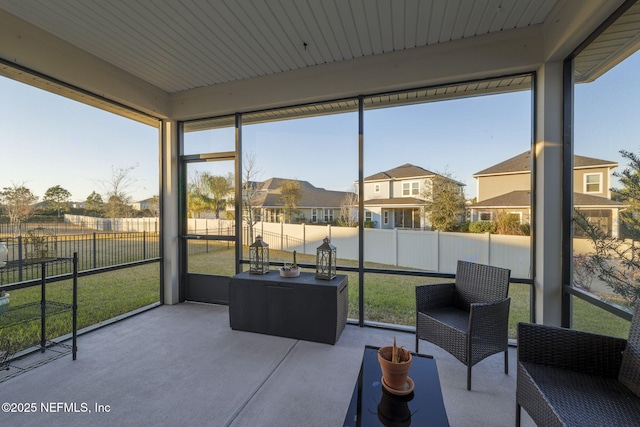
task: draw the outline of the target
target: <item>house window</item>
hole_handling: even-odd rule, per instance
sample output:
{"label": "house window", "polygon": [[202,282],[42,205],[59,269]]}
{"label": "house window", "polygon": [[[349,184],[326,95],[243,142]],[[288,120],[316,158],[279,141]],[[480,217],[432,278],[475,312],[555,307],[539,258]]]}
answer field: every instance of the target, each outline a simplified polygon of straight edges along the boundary
{"label": "house window", "polygon": [[389,211],[384,211],[383,214],[383,221],[385,225],[388,225],[389,223]]}
{"label": "house window", "polygon": [[333,218],[334,213],[332,208],[327,208],[325,209],[324,210],[324,222],[328,223],[332,222],[334,217]]}
{"label": "house window", "polygon": [[372,221],[372,212],[370,211],[366,211],[365,214],[365,221]]}
{"label": "house window", "polygon": [[517,220],[521,225],[522,223],[522,212],[509,212],[509,216],[517,218]]}
{"label": "house window", "polygon": [[374,193],[380,193],[380,184],[374,184]]}
{"label": "house window", "polygon": [[481,212],[480,215],[480,221],[490,221],[492,220],[492,216],[490,212]]}
{"label": "house window", "polygon": [[405,182],[402,184],[402,188],[403,196],[415,196],[419,195],[419,183],[420,182],[417,181],[413,182]]}
{"label": "house window", "polygon": [[318,209],[316,208],[312,208],[312,214],[311,219],[312,223],[317,223],[318,221]]}
{"label": "house window", "polygon": [[602,177],[602,173],[594,173],[590,174],[584,174],[584,193],[601,193]]}

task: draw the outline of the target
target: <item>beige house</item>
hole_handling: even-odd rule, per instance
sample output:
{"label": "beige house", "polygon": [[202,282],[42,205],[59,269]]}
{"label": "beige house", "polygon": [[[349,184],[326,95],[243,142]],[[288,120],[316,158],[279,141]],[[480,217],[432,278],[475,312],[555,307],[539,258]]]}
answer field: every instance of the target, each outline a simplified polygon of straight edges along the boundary
{"label": "beige house", "polygon": [[[476,180],[477,190],[477,201],[470,206],[470,221],[491,221],[498,211],[518,216],[522,224],[531,222],[531,152],[528,151],[485,169],[473,175]],[[591,222],[596,223],[610,236],[618,237],[619,211],[625,207],[622,203],[611,200],[612,173],[619,163],[584,156],[574,155],[574,207],[585,213]]]}
{"label": "beige house", "polygon": [[[300,197],[297,201],[295,211],[287,221],[298,223],[302,222],[315,224],[334,223],[341,219],[341,210],[351,194],[351,200],[356,200],[353,193],[329,190],[316,187],[307,181],[294,180],[300,184]],[[281,189],[284,182],[292,180],[280,178],[271,178],[265,181],[253,183],[255,187],[255,195],[251,203],[255,220],[270,222],[285,222],[285,205]]]}
{"label": "beige house", "polygon": [[137,201],[131,204],[132,208],[133,209],[138,211],[146,209],[152,210],[154,213],[158,210],[159,200],[157,196],[156,196],[145,199]]}
{"label": "beige house", "polygon": [[[433,180],[438,174],[417,166],[408,163],[364,178],[364,187],[361,193],[364,199],[365,215],[365,222],[373,224],[375,228],[389,229],[400,228],[418,229],[429,227],[430,224],[424,214],[424,208],[428,193]],[[457,182],[462,193],[465,184]]]}

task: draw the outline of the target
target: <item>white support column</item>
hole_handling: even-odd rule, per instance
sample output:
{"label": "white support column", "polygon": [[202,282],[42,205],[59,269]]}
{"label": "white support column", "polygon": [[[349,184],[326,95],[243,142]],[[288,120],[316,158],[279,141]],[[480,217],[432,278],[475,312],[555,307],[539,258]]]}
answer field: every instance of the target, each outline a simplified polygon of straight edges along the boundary
{"label": "white support column", "polygon": [[618,209],[612,209],[611,222],[611,237],[617,239],[619,236],[619,228],[620,224],[619,213]]}
{"label": "white support column", "polygon": [[563,133],[563,62],[550,62],[543,65],[537,72],[536,115],[536,140],[534,144],[535,167],[536,203],[535,209],[536,219],[536,228],[534,232],[536,261],[535,265],[534,280],[536,307],[536,322],[546,324],[560,326],[562,306],[562,265],[561,261],[562,251],[562,177],[563,155],[562,143]]}
{"label": "white support column", "polygon": [[162,198],[163,204],[163,234],[164,300],[164,304],[175,304],[179,302],[179,252],[178,183],[179,179],[178,170],[179,159],[178,150],[178,130],[176,121],[168,120],[163,122],[162,140],[163,160],[162,166],[163,172]]}

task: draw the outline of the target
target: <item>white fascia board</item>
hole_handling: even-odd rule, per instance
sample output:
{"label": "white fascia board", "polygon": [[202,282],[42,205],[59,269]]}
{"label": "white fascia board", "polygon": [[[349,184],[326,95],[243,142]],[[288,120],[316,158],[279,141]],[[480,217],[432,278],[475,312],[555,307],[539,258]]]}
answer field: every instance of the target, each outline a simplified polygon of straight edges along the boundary
{"label": "white fascia board", "polygon": [[[66,42],[0,9],[0,58],[17,65],[97,95],[159,118],[167,118],[170,111],[169,97],[167,93],[137,77]],[[35,85],[28,75],[23,78],[25,83]],[[55,88],[42,85],[43,89],[56,92]]]}

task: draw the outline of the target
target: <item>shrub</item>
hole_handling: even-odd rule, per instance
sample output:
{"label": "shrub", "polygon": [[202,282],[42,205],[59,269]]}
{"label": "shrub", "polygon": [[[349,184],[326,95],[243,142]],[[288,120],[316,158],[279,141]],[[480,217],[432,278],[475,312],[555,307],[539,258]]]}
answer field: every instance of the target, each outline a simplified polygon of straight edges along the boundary
{"label": "shrub", "polygon": [[495,223],[491,221],[473,221],[469,223],[468,231],[472,233],[495,233],[497,228]]}
{"label": "shrub", "polygon": [[494,216],[494,220],[496,224],[497,233],[505,235],[523,235],[525,234],[521,227],[520,216],[518,215],[502,211],[498,211]]}

